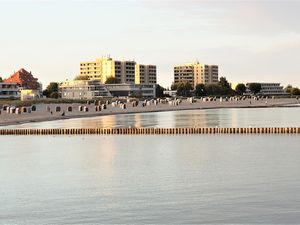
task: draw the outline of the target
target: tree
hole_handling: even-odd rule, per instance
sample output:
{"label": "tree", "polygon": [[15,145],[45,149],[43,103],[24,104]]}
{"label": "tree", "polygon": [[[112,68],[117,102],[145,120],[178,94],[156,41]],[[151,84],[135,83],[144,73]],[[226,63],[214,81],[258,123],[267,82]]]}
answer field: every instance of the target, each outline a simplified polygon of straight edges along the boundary
{"label": "tree", "polygon": [[217,84],[215,83],[211,83],[213,84],[209,84],[205,85],[206,94],[209,95],[230,95],[234,93],[232,89],[227,87],[221,86],[218,82]]}
{"label": "tree", "polygon": [[112,77],[108,77],[105,82],[105,84],[116,84],[120,83],[118,79],[114,77],[110,76]]}
{"label": "tree", "polygon": [[222,85],[220,86],[226,88],[231,89],[231,87],[229,86],[231,86],[227,80],[226,77],[220,77],[219,81],[219,85]]}
{"label": "tree", "polygon": [[291,93],[293,95],[300,95],[300,89],[298,88],[292,88]]}
{"label": "tree", "polygon": [[250,83],[249,86],[250,91],[254,94],[258,94],[256,93],[260,92],[261,88],[261,84],[259,83]]}
{"label": "tree", "polygon": [[190,90],[192,90],[192,85],[187,81],[183,82],[181,82],[174,84],[172,84],[171,89],[173,90],[177,90],[177,94],[180,96],[185,96],[185,97],[190,95]]}
{"label": "tree", "polygon": [[0,82],[3,82],[3,80],[1,76],[0,78]]}
{"label": "tree", "polygon": [[243,95],[245,93],[246,89],[246,88],[245,84],[241,83],[237,84],[237,86],[235,87],[235,91],[240,95]]}
{"label": "tree", "polygon": [[89,80],[89,76],[87,75],[79,75],[75,77],[74,80]]}
{"label": "tree", "polygon": [[59,98],[59,93],[57,92],[53,92],[48,96],[51,98],[55,98],[55,99]]}
{"label": "tree", "polygon": [[[56,92],[58,95],[59,87],[58,83],[54,82],[51,82],[43,92],[43,96],[44,95],[49,98],[52,98],[51,95],[53,96],[56,96],[51,94]],[[57,97],[53,97],[55,98]]]}
{"label": "tree", "polygon": [[156,97],[164,97],[164,93],[163,93],[165,89],[166,88],[164,88],[158,84],[156,86]]}
{"label": "tree", "polygon": [[198,96],[205,96],[206,94],[206,88],[204,84],[200,83],[201,84],[197,84],[195,88],[195,95]]}
{"label": "tree", "polygon": [[223,95],[227,94],[228,89],[221,86],[222,85],[216,84],[207,84],[205,87],[205,88],[207,95]]}
{"label": "tree", "polygon": [[178,86],[178,83],[173,83],[171,86],[171,90],[177,90]]}
{"label": "tree", "polygon": [[293,88],[292,85],[288,84],[290,85],[286,85],[288,86],[284,89],[286,93],[291,93]]}

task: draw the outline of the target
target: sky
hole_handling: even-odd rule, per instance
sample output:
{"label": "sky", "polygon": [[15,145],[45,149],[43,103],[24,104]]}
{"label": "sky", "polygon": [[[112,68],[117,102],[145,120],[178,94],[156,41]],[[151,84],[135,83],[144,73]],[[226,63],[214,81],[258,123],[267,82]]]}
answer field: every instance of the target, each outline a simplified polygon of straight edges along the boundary
{"label": "sky", "polygon": [[173,67],[178,64],[196,61],[207,64],[219,64],[219,76],[225,76],[231,83],[246,82],[279,82],[285,85],[289,84],[300,87],[300,1],[250,0],[239,1],[189,0],[85,0],[0,0],[0,76],[5,78],[21,68],[28,70],[43,83],[44,87],[51,81],[57,82],[72,79],[79,74],[79,65],[81,61],[88,61],[100,57],[109,55],[115,59],[122,60],[133,60],[142,64],[157,64],[157,71],[158,83],[165,87],[169,87],[173,81]]}

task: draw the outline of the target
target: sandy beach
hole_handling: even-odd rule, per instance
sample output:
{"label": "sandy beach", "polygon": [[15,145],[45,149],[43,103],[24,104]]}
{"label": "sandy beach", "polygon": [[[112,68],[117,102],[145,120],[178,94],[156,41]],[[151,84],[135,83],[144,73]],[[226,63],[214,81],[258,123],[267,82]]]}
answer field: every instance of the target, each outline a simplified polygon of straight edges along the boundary
{"label": "sandy beach", "polygon": [[[191,103],[185,99],[178,105],[171,105],[167,103],[159,103],[156,105],[152,104],[142,107],[141,101],[136,107],[133,107],[131,103],[126,103],[126,109],[123,109],[119,106],[112,106],[112,104],[107,105],[107,109],[99,111],[95,111],[95,104],[40,104],[36,105],[36,111],[30,113],[10,114],[2,110],[0,116],[0,126],[12,125],[26,123],[48,121],[66,119],[88,117],[93,117],[107,115],[153,112],[170,111],[181,110],[204,109],[227,108],[246,108],[269,107],[279,107],[297,104],[300,104],[300,100],[293,98],[280,98],[278,99],[266,99],[254,100],[254,99],[223,101],[222,102],[218,99],[215,101],[202,101],[201,99],[197,99],[195,103]],[[79,106],[85,106],[88,108],[88,112],[79,111]],[[57,105],[61,107],[61,112],[55,112]],[[71,106],[72,108],[72,113],[66,109]]]}

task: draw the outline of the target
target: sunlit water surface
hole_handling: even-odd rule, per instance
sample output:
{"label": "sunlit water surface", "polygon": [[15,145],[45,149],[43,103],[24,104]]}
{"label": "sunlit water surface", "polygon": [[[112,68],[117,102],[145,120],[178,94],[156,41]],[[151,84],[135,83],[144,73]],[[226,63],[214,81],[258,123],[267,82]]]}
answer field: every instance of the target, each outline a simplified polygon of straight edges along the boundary
{"label": "sunlit water surface", "polygon": [[70,119],[46,122],[29,123],[20,125],[8,126],[10,128],[100,128],[123,127],[218,127],[261,127],[265,126],[270,127],[281,127],[300,126],[300,107],[288,107],[284,108],[239,108],[191,110],[161,112],[130,114],[125,114],[86,118]]}

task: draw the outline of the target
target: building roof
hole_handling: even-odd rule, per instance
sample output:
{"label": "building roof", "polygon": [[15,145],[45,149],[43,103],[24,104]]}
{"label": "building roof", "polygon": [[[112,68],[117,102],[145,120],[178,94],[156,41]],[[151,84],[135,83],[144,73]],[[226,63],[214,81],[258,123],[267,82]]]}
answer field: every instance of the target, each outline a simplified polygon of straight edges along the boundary
{"label": "building roof", "polygon": [[37,90],[40,88],[40,84],[38,83],[38,79],[33,77],[34,76],[23,68],[21,68],[21,69],[12,75],[7,79],[4,80],[5,83],[16,83],[25,89],[28,89]]}

